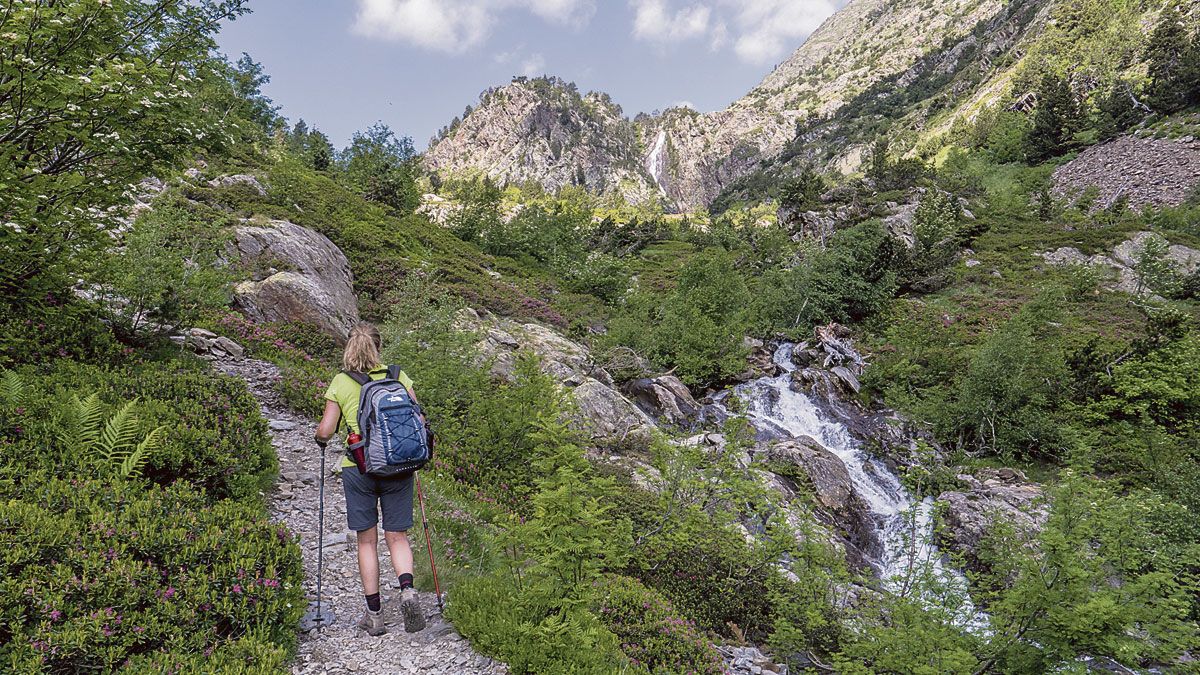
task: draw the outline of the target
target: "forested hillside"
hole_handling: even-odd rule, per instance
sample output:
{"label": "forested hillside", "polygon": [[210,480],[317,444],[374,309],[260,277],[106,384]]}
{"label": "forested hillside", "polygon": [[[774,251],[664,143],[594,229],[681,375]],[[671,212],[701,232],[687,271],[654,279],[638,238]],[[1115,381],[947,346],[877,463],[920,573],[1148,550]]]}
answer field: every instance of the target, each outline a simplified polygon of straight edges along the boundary
{"label": "forested hillside", "polygon": [[[350,559],[311,530],[289,530],[279,514],[298,509],[279,461],[256,391],[213,365],[273,363],[280,377],[261,381],[302,420],[317,416],[349,326],[360,318],[382,326],[385,360],[409,372],[440,440],[434,463],[423,471],[448,619],[475,651],[518,673],[927,673],[1198,672],[1200,605],[1200,17],[1192,3],[1072,0],[955,4],[938,34],[896,37],[877,21],[939,13],[941,3],[852,4],[749,98],[808,116],[806,92],[842,92],[842,101],[760,142],[779,151],[729,156],[741,169],[707,185],[712,208],[681,210],[681,192],[658,191],[665,165],[641,164],[659,132],[700,121],[627,121],[612,101],[551,78],[493,89],[423,157],[403,132],[376,123],[339,150],[311,123],[285,119],[261,90],[270,77],[249,55],[232,62],[216,52],[214,33],[251,7],[239,0],[146,3],[139,0],[22,1],[0,10],[0,512],[0,670],[7,672],[348,672],[370,663],[369,650],[313,655],[297,626],[313,584],[313,549]],[[850,78],[826,70],[833,37],[851,32],[864,48]],[[509,130],[484,111],[519,103],[525,126]],[[499,168],[458,166],[482,137]],[[341,500],[334,470],[326,499]]]}

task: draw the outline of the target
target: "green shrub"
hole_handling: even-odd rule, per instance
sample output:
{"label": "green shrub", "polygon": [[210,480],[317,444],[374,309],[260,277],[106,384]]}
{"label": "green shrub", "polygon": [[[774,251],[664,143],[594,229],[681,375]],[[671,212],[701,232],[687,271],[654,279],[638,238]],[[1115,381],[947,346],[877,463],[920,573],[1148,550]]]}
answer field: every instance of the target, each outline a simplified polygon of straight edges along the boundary
{"label": "green shrub", "polygon": [[623,650],[634,666],[640,666],[652,673],[676,673],[719,674],[725,671],[721,656],[712,645],[696,628],[693,622],[682,617],[665,597],[632,578],[620,576],[607,576],[600,583],[599,615],[601,620],[621,641]]}
{"label": "green shrub", "polygon": [[152,363],[124,368],[106,369],[63,360],[38,369],[26,368],[19,371],[28,388],[23,409],[13,412],[9,429],[0,429],[0,440],[13,447],[0,458],[0,466],[23,466],[38,458],[33,465],[51,468],[58,477],[86,474],[91,458],[74,456],[71,444],[58,441],[59,419],[72,394],[96,393],[109,411],[127,401],[138,398],[142,434],[161,425],[161,445],[150,457],[142,474],[148,480],[165,486],[181,479],[201,489],[213,499],[229,498],[259,500],[273,479],[279,465],[257,403],[240,380],[214,375],[179,362]]}
{"label": "green shrub", "polygon": [[746,328],[746,309],[751,299],[744,277],[734,266],[734,256],[721,248],[709,248],[689,260],[680,272],[676,289],[666,297],[648,292],[636,294],[625,301],[622,314],[611,322],[610,334],[603,339],[607,348],[623,344],[646,356],[663,369],[673,368],[682,380],[691,385],[710,384],[732,376],[744,369],[745,349],[741,342]]}
{"label": "green shrub", "polygon": [[512,673],[608,673],[624,661],[615,635],[604,626],[593,611],[601,572],[620,566],[629,547],[629,522],[619,518],[608,495],[612,483],[594,477],[581,449],[573,443],[572,434],[552,410],[535,418],[535,447],[531,455],[538,480],[527,520],[512,519],[493,545],[504,551],[504,565],[496,572],[458,585],[447,615],[477,647],[506,661]]}
{"label": "green shrub", "polygon": [[648,538],[635,553],[630,562],[628,573],[661,592],[702,629],[729,635],[732,623],[745,635],[761,635],[770,624],[769,571],[752,563],[754,555],[741,535],[729,528],[714,527],[714,523],[691,520],[673,525],[670,532]]}
{"label": "green shrub", "polygon": [[167,488],[78,478],[65,480],[31,468],[19,487],[6,486],[0,506],[0,537],[5,542],[0,557],[0,661],[12,672],[74,672],[115,669],[133,657],[147,669],[150,663],[183,663],[192,657],[156,657],[156,652],[199,655],[219,652],[225,644],[248,635],[263,643],[253,652],[278,655],[294,646],[294,626],[304,608],[299,547],[285,528],[269,520],[253,505],[224,501],[211,504],[203,493],[181,483]]}
{"label": "green shrub", "polygon": [[88,361],[110,361],[132,353],[118,342],[107,325],[101,321],[101,312],[91,304],[47,295],[41,303],[16,306],[1,306],[4,315],[0,320],[0,368],[26,364],[43,364],[58,358],[70,358]]}

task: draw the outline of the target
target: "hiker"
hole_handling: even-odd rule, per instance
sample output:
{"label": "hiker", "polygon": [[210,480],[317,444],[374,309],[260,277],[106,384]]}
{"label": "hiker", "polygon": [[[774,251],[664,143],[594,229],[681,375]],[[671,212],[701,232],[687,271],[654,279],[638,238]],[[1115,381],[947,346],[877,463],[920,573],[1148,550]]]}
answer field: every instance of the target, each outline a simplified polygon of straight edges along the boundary
{"label": "hiker", "polygon": [[[400,607],[406,631],[411,633],[424,629],[425,619],[413,583],[413,556],[407,532],[413,525],[413,494],[415,471],[399,477],[380,478],[363,473],[348,451],[341,464],[341,470],[349,528],[357,533],[358,564],[367,608],[357,626],[374,637],[388,632],[381,611],[379,561],[377,546],[380,507],[385,538],[401,591]],[[361,432],[358,421],[362,382],[385,379],[390,369],[380,363],[381,338],[378,329],[371,324],[360,323],[351,330],[343,355],[343,371],[334,377],[324,395],[326,406],[314,437],[323,450],[338,429],[340,420],[344,419],[351,435],[356,439]],[[416,400],[411,379],[394,367],[390,375],[402,383],[415,404]]]}

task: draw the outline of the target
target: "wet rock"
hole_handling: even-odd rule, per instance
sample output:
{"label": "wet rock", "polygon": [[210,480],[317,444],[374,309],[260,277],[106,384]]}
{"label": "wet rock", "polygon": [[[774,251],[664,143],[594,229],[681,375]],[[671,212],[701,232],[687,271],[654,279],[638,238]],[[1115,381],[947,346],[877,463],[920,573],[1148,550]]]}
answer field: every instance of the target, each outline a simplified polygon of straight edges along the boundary
{"label": "wet rock", "polygon": [[237,284],[234,290],[235,304],[253,320],[296,322],[311,325],[340,341],[345,341],[351,327],[359,321],[356,296],[348,260],[341,250],[322,234],[286,221],[275,220],[259,224],[249,221],[236,228],[233,253],[243,267],[252,270],[251,279]]}
{"label": "wet rock", "polygon": [[856,568],[867,568],[878,555],[880,547],[868,506],[857,493],[845,464],[839,457],[808,436],[768,443],[754,452],[755,461],[764,464],[768,471],[797,484],[789,498],[802,500],[806,491],[810,491],[820,520],[841,535],[849,563]]}
{"label": "wet rock", "polygon": [[774,351],[765,345],[763,341],[754,338],[747,337],[743,338],[743,346],[747,351],[748,369],[736,379],[743,381],[765,376],[772,377],[779,375],[780,367],[773,361]]}

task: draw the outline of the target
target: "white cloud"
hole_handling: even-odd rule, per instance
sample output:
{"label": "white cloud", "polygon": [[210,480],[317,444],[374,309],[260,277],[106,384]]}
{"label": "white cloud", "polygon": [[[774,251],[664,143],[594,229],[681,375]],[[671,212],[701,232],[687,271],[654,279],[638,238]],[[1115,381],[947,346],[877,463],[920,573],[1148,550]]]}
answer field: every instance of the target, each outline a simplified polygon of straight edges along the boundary
{"label": "white cloud", "polygon": [[464,52],[484,42],[502,13],[509,11],[526,11],[548,21],[571,25],[584,25],[595,12],[594,0],[357,0],[358,9],[353,27],[354,32],[364,36],[403,42],[427,49],[453,53]]}
{"label": "white cloud", "polygon": [[520,73],[527,77],[535,77],[544,74],[546,63],[544,57],[539,53],[535,53],[522,60],[520,68]]}
{"label": "white cloud", "polygon": [[708,32],[712,10],[708,6],[697,4],[677,9],[668,6],[667,0],[631,0],[631,5],[635,8],[634,27],[634,36],[639,39],[655,43],[678,42],[702,36]]}
{"label": "white cloud", "polygon": [[686,4],[672,0],[629,0],[634,9],[633,34],[635,38],[662,45],[701,37],[706,38],[711,49],[718,50],[730,47],[741,60],[757,65],[767,64],[780,59],[792,51],[829,16],[844,4],[846,0],[703,0]]}
{"label": "white cloud", "polygon": [[722,0],[733,12],[737,36],[734,42],[734,51],[742,60],[756,64],[765,64],[775,61],[791,52],[829,16],[845,3],[835,0]]}

